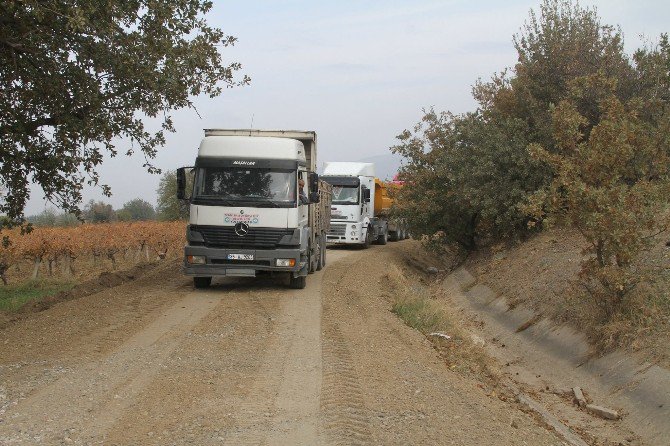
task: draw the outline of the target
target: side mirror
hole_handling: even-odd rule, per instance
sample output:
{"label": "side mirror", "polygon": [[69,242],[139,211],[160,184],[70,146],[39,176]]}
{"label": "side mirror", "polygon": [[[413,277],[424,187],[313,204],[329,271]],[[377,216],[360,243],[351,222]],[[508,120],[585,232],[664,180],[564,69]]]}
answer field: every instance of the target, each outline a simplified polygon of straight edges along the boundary
{"label": "side mirror", "polygon": [[185,196],[186,180],[186,168],[182,167],[177,169],[176,173],[177,179],[177,198],[181,200],[185,199],[186,195]]}
{"label": "side mirror", "polygon": [[318,192],[319,188],[319,177],[317,173],[313,172],[312,171],[309,175],[310,186],[309,189],[313,192]]}
{"label": "side mirror", "polygon": [[319,203],[320,201],[320,196],[318,191],[314,191],[309,194],[309,199],[310,203]]}
{"label": "side mirror", "polygon": [[365,188],[364,190],[363,188],[363,197],[365,202],[370,202],[370,189]]}

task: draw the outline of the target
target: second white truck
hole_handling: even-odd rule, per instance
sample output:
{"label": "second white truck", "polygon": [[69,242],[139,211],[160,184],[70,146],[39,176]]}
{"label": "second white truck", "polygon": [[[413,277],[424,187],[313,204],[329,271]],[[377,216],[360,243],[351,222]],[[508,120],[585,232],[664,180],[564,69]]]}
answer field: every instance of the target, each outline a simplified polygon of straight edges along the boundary
{"label": "second white truck", "polygon": [[394,240],[404,239],[407,235],[403,226],[390,219],[389,213],[392,200],[388,194],[388,185],[375,177],[374,163],[344,162],[326,162],[324,166],[324,170],[321,179],[332,185],[331,227],[327,234],[327,244],[347,244],[368,247],[371,243],[386,244],[389,239]]}

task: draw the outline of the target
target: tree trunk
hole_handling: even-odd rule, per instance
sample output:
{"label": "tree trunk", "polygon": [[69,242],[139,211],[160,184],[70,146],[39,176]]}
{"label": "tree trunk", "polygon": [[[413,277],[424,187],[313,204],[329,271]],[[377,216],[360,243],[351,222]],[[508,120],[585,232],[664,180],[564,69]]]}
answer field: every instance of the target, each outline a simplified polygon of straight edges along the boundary
{"label": "tree trunk", "polygon": [[32,274],[32,279],[34,280],[38,278],[41,264],[41,257],[37,257],[34,261],[34,266]]}
{"label": "tree trunk", "polygon": [[0,278],[3,282],[4,285],[8,285],[8,282],[6,277],[6,273],[9,268],[9,265],[6,263],[0,263]]}
{"label": "tree trunk", "polygon": [[66,277],[70,277],[73,273],[71,264],[72,262],[72,258],[69,254],[65,254],[63,257],[61,265],[62,275]]}

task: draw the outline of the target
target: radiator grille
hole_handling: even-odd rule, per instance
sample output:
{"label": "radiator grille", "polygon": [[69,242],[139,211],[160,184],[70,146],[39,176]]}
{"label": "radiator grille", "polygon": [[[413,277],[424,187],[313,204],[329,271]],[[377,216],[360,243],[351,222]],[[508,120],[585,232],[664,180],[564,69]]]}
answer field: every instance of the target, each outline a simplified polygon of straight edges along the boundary
{"label": "radiator grille", "polygon": [[332,223],[331,222],[330,229],[327,234],[327,235],[332,236],[344,236],[346,233],[346,224],[342,224]]}
{"label": "radiator grille", "polygon": [[268,249],[275,248],[283,236],[293,234],[293,229],[269,228],[250,227],[248,233],[244,236],[238,236],[235,232],[234,227],[212,226],[199,226],[193,225],[190,230],[200,232],[204,238],[205,246],[210,247],[244,247],[263,248]]}

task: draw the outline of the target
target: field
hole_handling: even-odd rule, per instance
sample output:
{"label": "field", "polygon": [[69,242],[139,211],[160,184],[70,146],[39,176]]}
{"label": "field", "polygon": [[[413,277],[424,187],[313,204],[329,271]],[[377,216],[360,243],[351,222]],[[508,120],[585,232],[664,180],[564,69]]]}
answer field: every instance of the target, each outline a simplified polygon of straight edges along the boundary
{"label": "field", "polygon": [[0,293],[0,309],[13,310],[30,300],[65,290],[102,272],[129,268],[139,263],[179,256],[185,242],[184,233],[185,223],[180,221],[172,222],[148,222],[89,224],[61,228],[39,227],[27,234],[21,235],[19,230],[4,232],[12,243],[8,246],[0,248],[0,277],[5,285]]}

